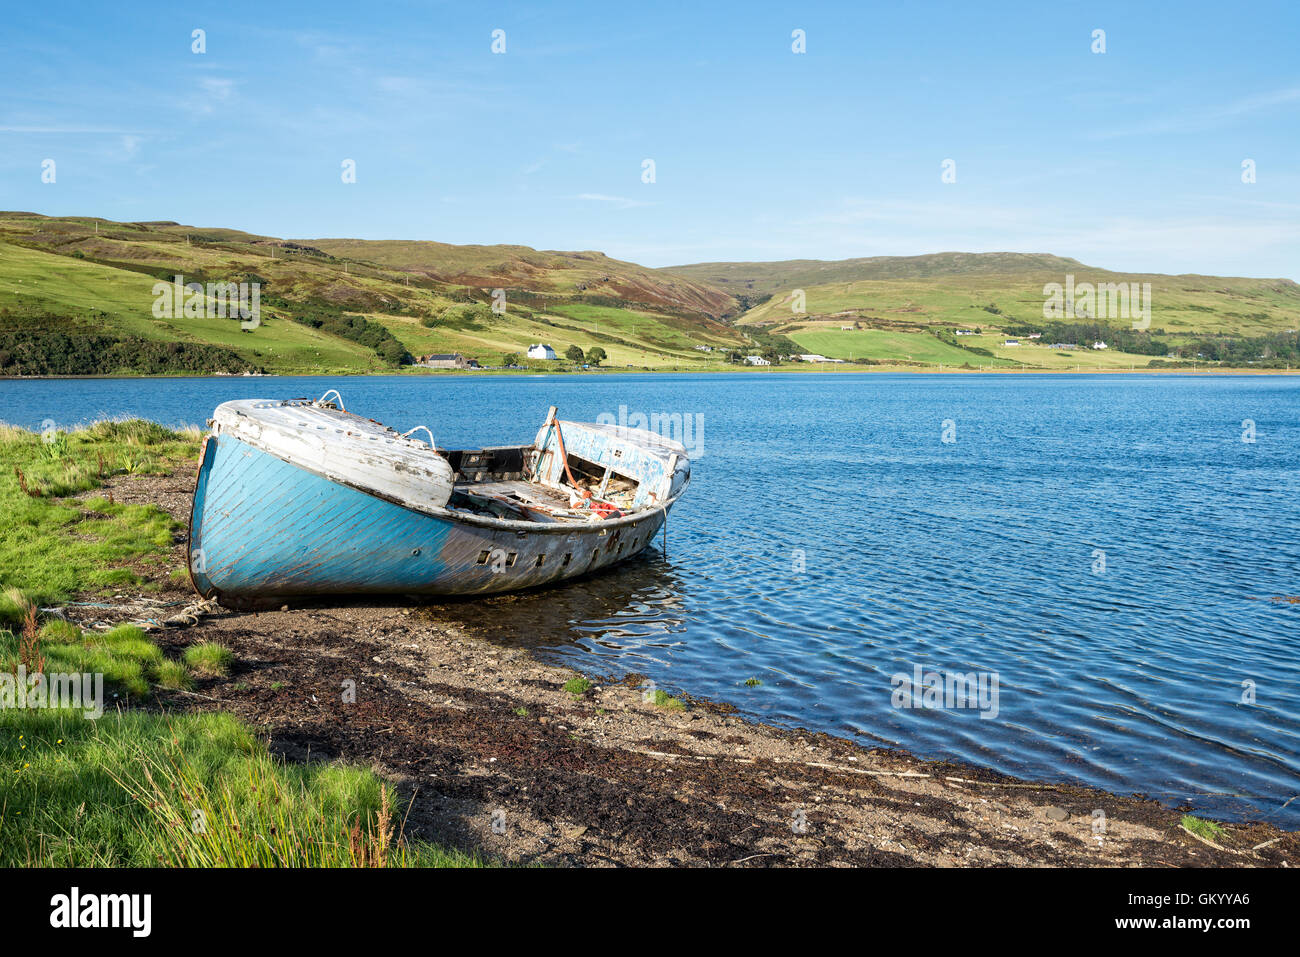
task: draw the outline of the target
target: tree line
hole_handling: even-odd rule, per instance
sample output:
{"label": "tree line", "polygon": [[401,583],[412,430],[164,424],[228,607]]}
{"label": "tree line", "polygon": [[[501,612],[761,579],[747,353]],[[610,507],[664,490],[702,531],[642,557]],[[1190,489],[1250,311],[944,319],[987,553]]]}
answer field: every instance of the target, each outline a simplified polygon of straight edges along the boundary
{"label": "tree line", "polygon": [[264,371],[223,347],[183,342],[147,340],[139,337],[118,337],[96,334],[67,333],[45,330],[0,331],[0,375],[11,376],[53,375],[86,376],[126,373],[152,375],[184,373],[239,373]]}

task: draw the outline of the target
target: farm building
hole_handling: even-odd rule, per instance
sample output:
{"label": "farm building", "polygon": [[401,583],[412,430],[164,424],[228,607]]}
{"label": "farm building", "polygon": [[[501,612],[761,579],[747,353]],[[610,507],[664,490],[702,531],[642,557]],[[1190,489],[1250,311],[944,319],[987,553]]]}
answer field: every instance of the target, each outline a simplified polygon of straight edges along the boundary
{"label": "farm building", "polygon": [[465,359],[460,353],[454,354],[430,354],[419,357],[418,364],[425,367],[434,368],[452,368],[463,369],[477,366],[477,363]]}

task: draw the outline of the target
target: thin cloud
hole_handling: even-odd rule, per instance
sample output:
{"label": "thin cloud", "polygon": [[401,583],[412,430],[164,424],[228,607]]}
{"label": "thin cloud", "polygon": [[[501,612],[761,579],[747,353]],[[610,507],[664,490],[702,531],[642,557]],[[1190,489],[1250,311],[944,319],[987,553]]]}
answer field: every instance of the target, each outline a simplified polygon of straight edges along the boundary
{"label": "thin cloud", "polygon": [[595,193],[582,193],[573,198],[579,200],[606,203],[620,209],[651,206],[656,204],[646,201],[636,200],[624,197]]}
{"label": "thin cloud", "polygon": [[1300,88],[1287,88],[1266,93],[1257,94],[1215,107],[1207,107],[1156,119],[1140,125],[1093,131],[1091,138],[1097,140],[1106,140],[1129,136],[1194,133],[1206,131],[1237,118],[1291,104],[1300,101]]}
{"label": "thin cloud", "polygon": [[215,99],[222,102],[229,100],[234,92],[236,84],[233,79],[209,77],[198,81],[201,89]]}
{"label": "thin cloud", "polygon": [[0,133],[54,135],[99,135],[128,136],[139,135],[142,131],[113,128],[64,126],[0,126]]}

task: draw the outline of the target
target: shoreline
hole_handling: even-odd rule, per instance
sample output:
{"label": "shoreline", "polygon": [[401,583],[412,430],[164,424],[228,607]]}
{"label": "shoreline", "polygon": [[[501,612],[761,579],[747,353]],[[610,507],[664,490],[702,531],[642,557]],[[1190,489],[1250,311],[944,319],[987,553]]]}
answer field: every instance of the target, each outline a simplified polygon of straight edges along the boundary
{"label": "shoreline", "polygon": [[1018,376],[1051,375],[1091,376],[1095,375],[1210,376],[1300,376],[1300,365],[1295,369],[1216,368],[1210,369],[1101,369],[1079,370],[1057,369],[984,369],[858,366],[846,363],[851,367],[807,368],[781,366],[768,369],[630,369],[595,371],[549,371],[545,370],[507,371],[483,370],[479,372],[433,369],[410,372],[395,371],[270,373],[254,376],[185,373],[155,375],[135,374],[107,375],[76,375],[0,376],[0,381],[125,381],[163,379],[215,379],[237,381],[271,379],[375,377],[394,378],[430,377],[479,378],[597,377],[616,375],[757,375],[807,374],[936,375],[1014,375]]}
{"label": "shoreline", "polygon": [[[903,750],[866,747],[845,738],[748,720],[727,703],[684,697],[676,704],[645,701],[637,675],[584,687],[578,670],[545,662],[521,648],[471,636],[427,609],[379,602],[338,606],[292,603],[274,612],[236,612],[214,607],[191,627],[159,629],[152,636],[171,653],[198,641],[221,641],[236,655],[231,675],[159,697],[164,709],[231,712],[270,740],[273,751],[291,761],[341,760],[373,767],[412,801],[407,834],[507,862],[555,865],[1154,866],[1300,866],[1300,834],[1259,822],[1228,823],[1218,848],[1182,829],[1182,811],[1145,797],[1126,797],[1079,785],[1021,780],[965,764],[922,760]],[[184,521],[194,478],[179,470],[167,476],[113,476],[100,491],[124,503],[151,503]],[[162,570],[149,573],[164,599],[191,602],[196,597]],[[104,609],[68,608],[84,625],[106,620]],[[183,541],[173,544],[167,570],[183,564]],[[355,702],[339,693],[347,681],[355,682]],[[1104,813],[1105,830],[1094,832],[1097,810]]]}

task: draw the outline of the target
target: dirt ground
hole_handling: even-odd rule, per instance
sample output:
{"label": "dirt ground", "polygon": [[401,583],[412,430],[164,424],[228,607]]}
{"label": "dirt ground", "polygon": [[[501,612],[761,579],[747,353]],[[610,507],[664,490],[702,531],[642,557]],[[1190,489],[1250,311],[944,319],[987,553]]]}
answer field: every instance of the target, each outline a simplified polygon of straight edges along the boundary
{"label": "dirt ground", "polygon": [[[164,708],[231,711],[266,734],[275,752],[297,761],[340,759],[374,767],[412,800],[405,833],[503,861],[561,866],[655,865],[762,866],[1300,866],[1300,835],[1265,824],[1229,824],[1218,848],[1182,830],[1179,811],[1150,801],[1069,785],[1035,784],[956,764],[922,761],[898,750],[872,749],[822,734],[779,729],[741,719],[726,705],[691,699],[676,710],[646,701],[637,676],[575,694],[563,690],[577,672],[538,661],[525,651],[470,637],[423,608],[380,604],[293,606],[259,613],[215,609],[188,627],[162,627],[154,635],[171,655],[200,639],[223,642],[237,658],[232,675],[162,699]],[[190,475],[161,478],[116,477],[108,486],[118,502],[156,502],[182,522],[188,521]],[[196,597],[154,566],[139,571],[164,587],[153,599],[176,603],[151,616],[159,621]],[[69,607],[67,614],[89,625],[123,618],[104,608]],[[176,543],[173,568],[184,566],[183,542]]]}

